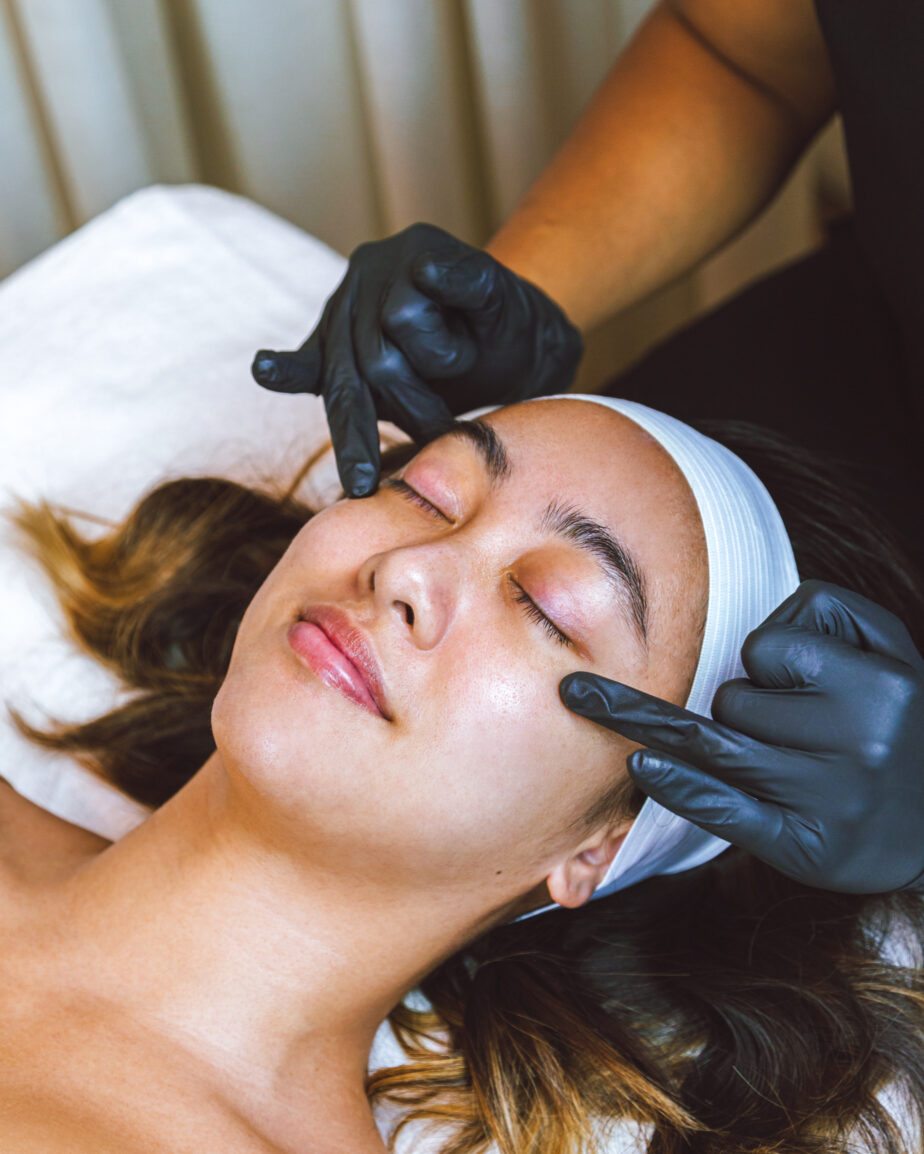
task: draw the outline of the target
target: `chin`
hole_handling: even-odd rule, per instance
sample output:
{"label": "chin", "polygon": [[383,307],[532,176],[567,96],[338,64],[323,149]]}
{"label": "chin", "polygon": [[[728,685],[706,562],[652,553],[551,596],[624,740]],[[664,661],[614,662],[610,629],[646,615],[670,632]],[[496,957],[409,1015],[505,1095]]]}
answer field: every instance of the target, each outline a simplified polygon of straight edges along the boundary
{"label": "chin", "polygon": [[[368,747],[368,727],[360,714],[354,721],[351,703],[326,700],[329,693],[323,686],[293,684],[277,670],[251,664],[231,669],[214,700],[210,719],[216,748],[230,778],[242,780],[266,802],[268,810],[304,825],[324,813],[346,812],[357,794],[358,766],[364,763],[381,765],[381,748],[367,749],[368,759],[363,757],[364,732]],[[351,750],[350,762],[344,765],[344,748]]]}
{"label": "chin", "polygon": [[[252,669],[236,673],[232,668],[212,703],[211,726],[216,748],[228,768],[253,780],[262,779],[267,785],[275,777],[285,773],[285,768],[291,757],[291,747],[300,727],[293,725],[291,709],[286,709],[282,696],[270,680],[253,675]],[[317,711],[305,707],[305,721],[310,722]]]}

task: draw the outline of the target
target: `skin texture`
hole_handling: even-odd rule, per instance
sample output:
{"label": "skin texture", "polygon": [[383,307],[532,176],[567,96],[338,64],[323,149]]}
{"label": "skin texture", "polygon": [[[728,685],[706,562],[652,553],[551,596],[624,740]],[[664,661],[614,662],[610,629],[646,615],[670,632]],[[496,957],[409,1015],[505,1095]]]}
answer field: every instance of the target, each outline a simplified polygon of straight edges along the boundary
{"label": "skin texture", "polygon": [[[188,786],[136,830],[102,851],[85,843],[54,871],[28,872],[10,852],[0,871],[0,985],[5,1001],[0,1053],[0,1133],[20,1154],[91,1151],[382,1151],[362,1090],[365,1066],[375,1029],[393,1005],[443,958],[492,924],[548,898],[575,906],[590,896],[629,825],[625,821],[588,828],[581,817],[623,768],[630,742],[569,712],[558,699],[558,680],[571,669],[588,668],[681,702],[695,667],[707,579],[704,543],[692,496],[668,456],[630,421],[598,405],[543,399],[488,417],[508,445],[512,472],[495,493],[473,449],[454,440],[433,442],[404,469],[404,478],[454,519],[439,521],[389,487],[362,501],[339,502],[306,524],[247,610],[212,718],[217,751]],[[394,721],[374,715],[319,681],[290,651],[286,631],[307,604],[338,605],[364,627],[380,659]],[[599,518],[634,552],[646,581],[649,605],[647,652],[590,559],[540,534],[533,522],[553,496]],[[559,646],[509,594],[508,571],[576,641],[577,649]]]}

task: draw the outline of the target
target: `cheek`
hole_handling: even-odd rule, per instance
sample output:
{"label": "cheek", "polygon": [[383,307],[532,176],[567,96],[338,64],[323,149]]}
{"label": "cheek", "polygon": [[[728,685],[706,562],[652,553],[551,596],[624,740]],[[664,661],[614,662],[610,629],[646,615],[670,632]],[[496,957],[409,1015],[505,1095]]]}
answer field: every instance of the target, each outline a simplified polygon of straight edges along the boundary
{"label": "cheek", "polygon": [[[570,823],[581,817],[608,783],[611,774],[624,775],[628,744],[573,714],[562,705],[557,692],[559,673],[530,667],[513,649],[500,651],[486,658],[483,645],[468,648],[469,659],[452,664],[458,672],[442,684],[423,754],[429,791],[438,808],[437,825],[478,852],[508,852],[527,858],[562,836]],[[471,667],[471,652],[483,654],[477,671]]]}
{"label": "cheek", "polygon": [[395,528],[362,501],[342,501],[316,514],[297,534],[253,598],[243,618],[235,648],[244,644],[259,631],[268,615],[298,606],[311,598],[338,599],[353,595],[356,573],[367,558],[394,545]]}
{"label": "cheek", "polygon": [[394,528],[389,529],[387,518],[376,516],[373,507],[364,507],[365,502],[344,500],[329,507],[314,516],[299,532],[276,568],[301,574],[302,578],[330,580],[337,574],[349,570],[354,571],[372,553],[394,543]]}
{"label": "cheek", "polygon": [[348,569],[355,571],[369,556],[394,547],[401,539],[400,534],[407,534],[407,525],[380,503],[376,497],[359,500],[341,500],[314,515],[295,537],[278,566],[297,567],[303,572],[327,578],[331,575]]}

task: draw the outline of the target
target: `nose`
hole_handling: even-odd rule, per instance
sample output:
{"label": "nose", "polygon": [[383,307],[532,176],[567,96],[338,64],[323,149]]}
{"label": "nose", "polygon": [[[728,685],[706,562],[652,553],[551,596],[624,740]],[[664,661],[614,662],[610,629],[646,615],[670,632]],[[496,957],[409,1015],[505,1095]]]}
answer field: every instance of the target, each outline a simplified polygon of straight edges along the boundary
{"label": "nose", "polygon": [[452,549],[437,543],[399,548],[374,555],[365,562],[359,575],[361,586],[371,592],[377,615],[387,621],[395,622],[417,648],[427,650],[435,648],[446,634],[456,612],[459,592],[459,562]]}

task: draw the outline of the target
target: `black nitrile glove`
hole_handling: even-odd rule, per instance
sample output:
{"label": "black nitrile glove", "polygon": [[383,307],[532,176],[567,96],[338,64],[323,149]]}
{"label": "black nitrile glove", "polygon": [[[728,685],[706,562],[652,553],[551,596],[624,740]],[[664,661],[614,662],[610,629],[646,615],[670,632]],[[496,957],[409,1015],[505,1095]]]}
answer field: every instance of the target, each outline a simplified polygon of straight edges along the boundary
{"label": "black nitrile glove", "polygon": [[668,809],[744,849],[798,882],[834,891],[871,894],[902,889],[924,890],[924,663],[902,623],[888,611],[857,594],[827,583],[807,581],[747,637],[741,654],[748,677],[724,683],[714,697],[714,722],[621,684],[583,672],[563,678],[559,691],[568,708],[650,748],[634,752],[628,760],[631,777],[646,793]]}
{"label": "black nitrile glove", "polygon": [[378,485],[380,464],[377,419],[392,421],[420,444],[431,439],[451,425],[452,416],[485,404],[504,404],[568,389],[583,351],[581,336],[559,307],[538,288],[525,281],[483,251],[467,245],[434,225],[416,224],[385,240],[361,245],[352,253],[345,277],[328,301],[317,327],[295,352],[258,351],[251,370],[260,385],[281,392],[312,392],[324,398],[341,483],[349,497],[370,495]]}

